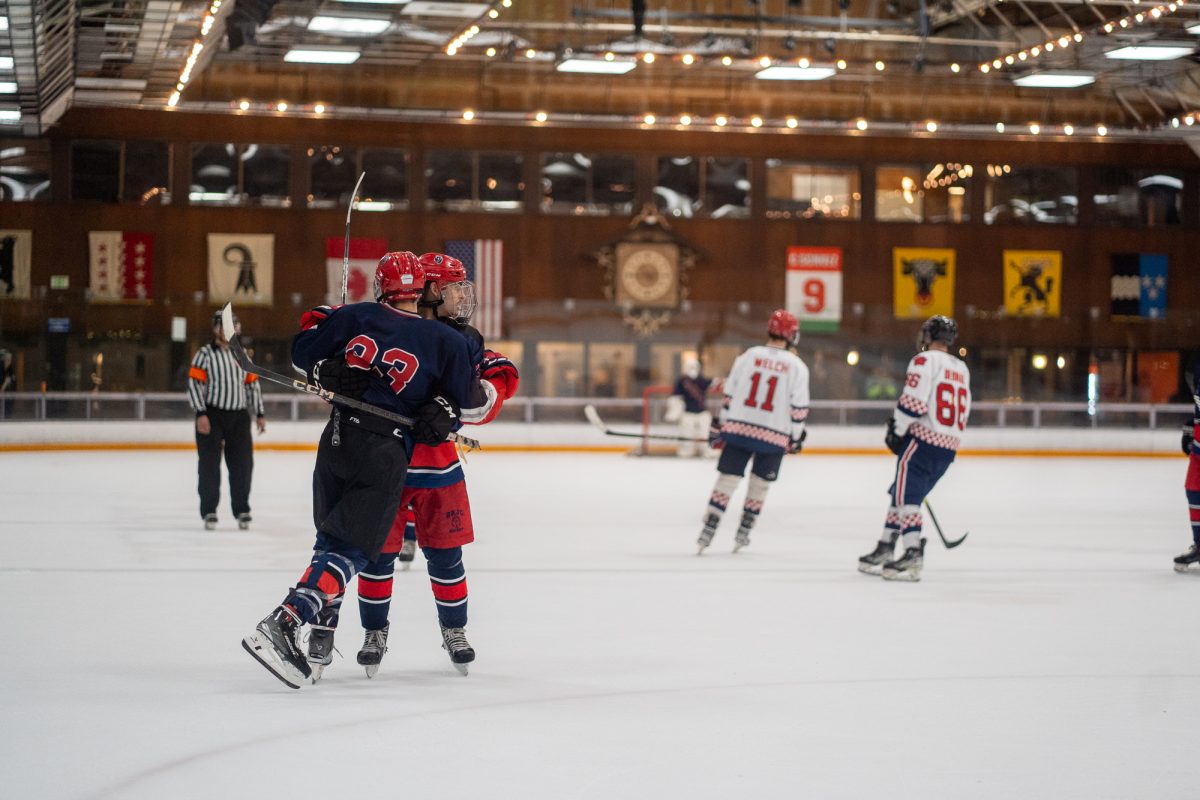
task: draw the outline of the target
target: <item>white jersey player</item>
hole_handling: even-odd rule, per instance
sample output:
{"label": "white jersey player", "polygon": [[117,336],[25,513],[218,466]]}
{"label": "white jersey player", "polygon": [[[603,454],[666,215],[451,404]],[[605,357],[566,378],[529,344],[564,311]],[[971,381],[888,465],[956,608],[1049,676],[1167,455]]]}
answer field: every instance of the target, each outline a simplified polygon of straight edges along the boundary
{"label": "white jersey player", "polygon": [[751,459],[753,463],[742,517],[735,539],[734,553],[748,544],[750,532],[758,517],[770,485],[777,477],[784,454],[799,452],[806,434],[804,428],[809,406],[809,371],[804,362],[789,349],[798,343],[799,323],[791,313],[781,309],[772,313],[768,325],[768,344],[750,348],[737,358],[724,385],[724,405],[710,432],[710,445],[723,450],[717,465],[719,475],[707,505],[702,531],[697,541],[700,554],[710,545],[723,515]]}
{"label": "white jersey player", "polygon": [[[893,485],[888,489],[891,499],[882,536],[875,550],[859,559],[859,570],[868,574],[881,574],[886,580],[920,580],[925,540],[921,536],[923,520],[920,505],[954,460],[969,417],[971,400],[969,371],[964,362],[948,352],[957,337],[957,326],[953,319],[938,314],[923,323],[919,341],[922,351],[909,362],[904,387],[888,425],[885,443],[898,457]],[[900,559],[893,560],[895,541],[902,536],[904,551]]]}

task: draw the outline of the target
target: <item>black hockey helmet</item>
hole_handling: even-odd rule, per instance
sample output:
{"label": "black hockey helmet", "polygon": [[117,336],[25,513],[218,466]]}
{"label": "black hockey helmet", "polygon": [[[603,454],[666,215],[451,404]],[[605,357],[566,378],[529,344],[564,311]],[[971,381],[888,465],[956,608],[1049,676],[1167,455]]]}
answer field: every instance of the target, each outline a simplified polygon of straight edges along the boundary
{"label": "black hockey helmet", "polygon": [[939,342],[949,347],[955,342],[958,334],[957,324],[952,318],[942,315],[936,315],[923,322],[918,340],[918,345],[921,350],[926,350],[932,342]]}

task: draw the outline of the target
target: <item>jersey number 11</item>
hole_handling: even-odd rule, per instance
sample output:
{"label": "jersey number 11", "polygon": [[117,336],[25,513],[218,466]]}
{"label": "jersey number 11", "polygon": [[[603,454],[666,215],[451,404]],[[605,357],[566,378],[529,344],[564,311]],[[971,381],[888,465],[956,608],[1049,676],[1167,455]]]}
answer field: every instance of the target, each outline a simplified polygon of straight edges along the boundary
{"label": "jersey number 11", "polygon": [[759,407],[764,411],[769,413],[774,410],[773,403],[773,399],[779,379],[777,375],[773,375],[767,379],[767,386],[766,395],[761,405],[757,404],[757,397],[762,376],[762,372],[754,372],[751,377],[751,385],[749,395],[745,401],[745,405],[752,408]]}

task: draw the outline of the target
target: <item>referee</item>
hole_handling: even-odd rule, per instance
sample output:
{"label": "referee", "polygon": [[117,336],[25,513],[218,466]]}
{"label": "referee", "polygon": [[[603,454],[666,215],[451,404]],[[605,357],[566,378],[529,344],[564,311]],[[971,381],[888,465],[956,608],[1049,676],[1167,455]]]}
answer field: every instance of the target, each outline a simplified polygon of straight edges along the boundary
{"label": "referee", "polygon": [[[265,432],[264,406],[257,376],[245,372],[236,362],[223,335],[221,314],[219,310],[213,316],[213,340],[199,349],[192,360],[189,372],[188,391],[190,403],[196,414],[196,439],[199,456],[198,481],[201,514],[206,530],[215,529],[218,519],[216,513],[220,498],[220,461],[223,446],[228,471],[232,510],[241,529],[247,529],[251,520],[249,501],[253,463],[253,453],[249,409],[254,412],[259,433]],[[240,331],[240,324],[235,318],[235,330]]]}

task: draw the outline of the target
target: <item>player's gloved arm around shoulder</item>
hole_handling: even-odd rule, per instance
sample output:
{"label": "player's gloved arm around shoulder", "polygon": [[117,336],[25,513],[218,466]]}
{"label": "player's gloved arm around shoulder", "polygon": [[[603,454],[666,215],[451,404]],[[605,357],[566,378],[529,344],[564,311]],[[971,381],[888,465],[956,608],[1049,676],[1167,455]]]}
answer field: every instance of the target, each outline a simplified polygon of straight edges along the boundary
{"label": "player's gloved arm around shoulder", "polygon": [[1182,430],[1182,438],[1181,440],[1182,450],[1185,455],[1192,455],[1194,442],[1193,432],[1194,430],[1193,426],[1184,426]]}
{"label": "player's gloved arm around shoulder", "polygon": [[369,388],[369,371],[347,364],[344,356],[322,359],[314,365],[312,371],[312,380],[321,388],[359,401]]}
{"label": "player's gloved arm around shoulder", "polygon": [[414,441],[420,444],[434,446],[442,443],[461,421],[459,411],[452,402],[441,396],[436,396],[418,410],[414,416],[414,422],[411,429]]}
{"label": "player's gloved arm around shoulder", "polygon": [[501,399],[507,400],[516,394],[519,384],[519,373],[512,361],[500,353],[490,350],[485,350],[480,366],[480,377],[492,383]]}
{"label": "player's gloved arm around shoulder", "polygon": [[885,444],[890,451],[895,455],[899,455],[903,452],[904,442],[904,436],[896,431],[896,421],[894,417],[888,420],[885,436]]}

